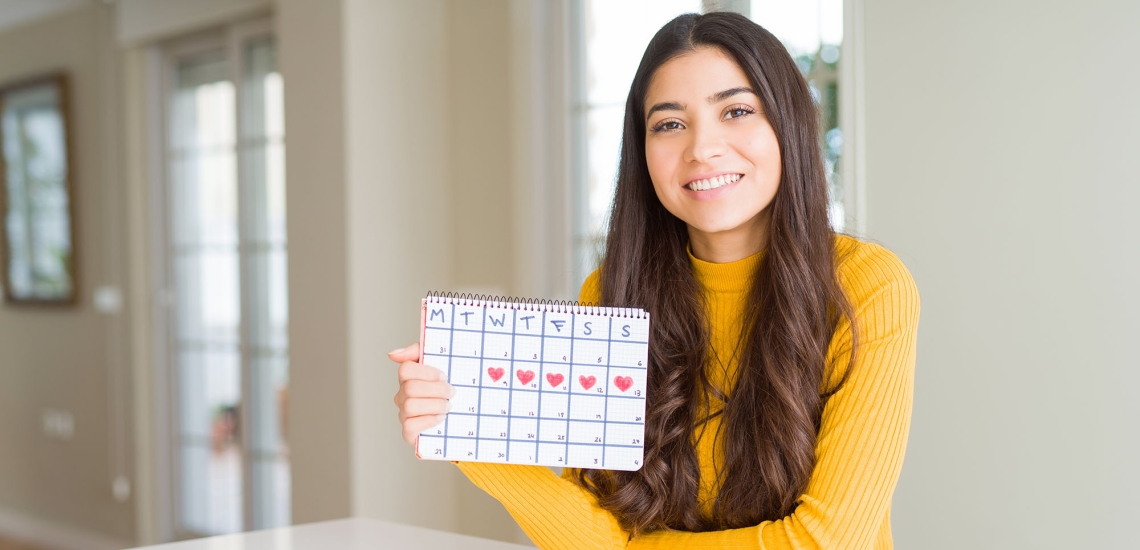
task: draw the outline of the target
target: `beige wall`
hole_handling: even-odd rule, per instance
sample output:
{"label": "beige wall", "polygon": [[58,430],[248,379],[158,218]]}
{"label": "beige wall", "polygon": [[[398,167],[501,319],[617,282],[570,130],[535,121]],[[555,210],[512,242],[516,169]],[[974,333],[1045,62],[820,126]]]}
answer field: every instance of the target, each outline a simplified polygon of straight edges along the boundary
{"label": "beige wall", "polygon": [[[130,431],[129,382],[124,356],[129,348],[125,314],[108,316],[92,310],[91,293],[96,284],[125,288],[121,191],[118,175],[122,153],[117,145],[118,120],[117,65],[112,46],[113,22],[111,8],[94,3],[89,7],[0,32],[0,83],[60,69],[70,73],[72,121],[79,284],[79,306],[69,309],[0,308],[0,515],[30,518],[51,528],[96,533],[126,541],[135,539],[134,505],[113,500],[111,488],[115,474],[132,475],[133,441]],[[72,440],[47,439],[41,430],[41,416],[47,408],[67,410],[76,418]]]}
{"label": "beige wall", "polygon": [[444,98],[451,112],[452,123],[449,132],[451,177],[449,199],[453,209],[452,235],[454,262],[451,281],[454,288],[494,292],[513,292],[512,171],[511,41],[512,35],[510,6],[507,0],[477,2],[452,1],[447,4],[447,64],[450,83]]}
{"label": "beige wall", "polygon": [[914,2],[907,0],[866,0],[866,119],[868,232],[898,253],[913,272],[922,296],[914,418],[906,461],[894,503],[893,522],[898,548],[947,549],[974,548],[1137,548],[1140,540],[1133,525],[1140,512],[1140,428],[1140,401],[1135,396],[1140,380],[1136,350],[1140,296],[1140,181],[1136,169],[1140,140],[1140,108],[1137,103],[1140,3],[1120,1],[1063,2],[1017,1]]}
{"label": "beige wall", "polygon": [[292,364],[291,418],[306,418],[292,427],[295,522],[311,521],[352,514],[512,540],[520,535],[502,506],[480,492],[450,464],[418,461],[401,439],[391,399],[397,388],[394,369],[385,352],[417,340],[419,298],[432,289],[509,287],[513,271],[509,204],[511,199],[510,112],[507,97],[510,29],[506,2],[414,2],[361,0],[321,3],[281,0],[277,17],[286,99],[286,127],[290,138],[287,162],[290,232],[290,279]]}

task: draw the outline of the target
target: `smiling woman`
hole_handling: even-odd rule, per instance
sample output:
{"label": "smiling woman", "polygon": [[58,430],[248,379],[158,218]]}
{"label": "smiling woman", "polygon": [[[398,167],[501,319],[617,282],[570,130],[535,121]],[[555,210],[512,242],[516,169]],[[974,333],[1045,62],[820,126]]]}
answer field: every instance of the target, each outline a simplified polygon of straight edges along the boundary
{"label": "smiling woman", "polygon": [[[891,548],[890,501],[901,467],[909,429],[919,303],[913,279],[897,257],[881,247],[834,233],[829,224],[827,184],[818,138],[818,114],[806,81],[781,43],[767,31],[737,13],[684,14],[665,25],[647,46],[626,101],[617,185],[602,266],[583,285],[580,300],[618,307],[641,307],[651,312],[643,468],[637,471],[565,469],[561,478],[540,467],[460,462],[459,467],[473,482],[501,501],[535,543],[544,548]],[[400,368],[401,389],[395,398],[409,443],[420,429],[438,422],[451,390],[414,360],[416,345],[392,353]]]}

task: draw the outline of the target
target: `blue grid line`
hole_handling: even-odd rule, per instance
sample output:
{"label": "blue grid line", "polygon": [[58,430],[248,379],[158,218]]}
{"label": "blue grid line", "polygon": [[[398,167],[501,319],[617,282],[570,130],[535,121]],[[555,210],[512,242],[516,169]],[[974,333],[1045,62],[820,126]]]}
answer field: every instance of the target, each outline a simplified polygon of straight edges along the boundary
{"label": "blue grid line", "polygon": [[[607,338],[597,338],[569,336],[551,335],[542,335],[546,338],[571,339],[575,338],[577,339],[595,341],[600,342],[608,340],[614,342],[618,342],[636,344],[647,344],[647,341],[642,341]],[[495,331],[485,331],[470,329],[455,328],[451,330],[462,332],[470,332],[474,333],[485,332],[489,332],[493,334],[501,334],[506,335],[511,333]],[[537,337],[540,335],[524,333],[518,334],[516,330],[517,335]],[[442,330],[444,330],[438,327],[426,327]]]}
{"label": "blue grid line", "polygon": [[[511,392],[525,392],[538,393],[542,391],[549,393],[557,393],[561,394],[608,398],[631,399],[641,399],[641,397],[631,395],[617,394],[611,394],[607,393],[603,394],[586,392],[576,392],[572,390],[564,392],[553,390],[545,390],[525,388],[488,388],[491,389],[507,390]],[[475,388],[482,387],[477,384],[451,384],[456,387]]]}
{"label": "blue grid line", "polygon": [[[612,364],[611,350],[612,341],[607,343],[606,362],[606,394],[609,395],[610,371],[611,362]],[[605,400],[603,408],[603,419],[608,420],[608,396]],[[608,441],[608,422],[603,425],[603,442]],[[606,467],[606,447],[603,445],[602,454],[602,466]],[[613,319],[609,318],[609,334],[612,335]]]}
{"label": "blue grid line", "polygon": [[[512,322],[510,361],[510,376],[515,374],[515,367],[514,358],[515,352],[515,338],[517,331],[515,324],[517,320],[517,310],[514,310]],[[508,403],[507,434],[509,439],[511,432],[511,417],[510,415],[513,411],[513,391],[508,391]],[[505,453],[505,460],[509,462],[510,458],[510,445],[508,443]],[[510,380],[509,389],[513,389],[514,383],[516,376]],[[483,325],[486,329],[486,317]],[[486,350],[482,350],[485,356]],[[486,315],[486,307],[484,312]]]}
{"label": "blue grid line", "polygon": [[[483,441],[508,443],[508,447],[510,442],[536,443],[554,443],[550,441],[537,441],[502,438],[493,438],[460,436],[446,436],[456,439],[477,441],[477,447],[479,442]],[[634,445],[585,442],[570,442],[565,445],[574,445],[603,447],[607,446],[629,448],[644,448],[644,445]],[[447,439],[443,436],[429,435],[423,437]],[[555,443],[557,445],[563,445],[560,443]]]}
{"label": "blue grid line", "polygon": [[[644,422],[637,422],[610,420],[582,419],[573,419],[574,422],[597,423],[605,423],[629,425],[644,425]],[[450,415],[479,417],[482,416],[490,416],[496,418],[505,418],[509,415],[490,415],[483,413],[453,412],[449,412]],[[560,421],[564,419],[554,417],[537,416],[533,417],[527,416],[513,415],[514,418],[532,418],[536,420],[549,420]]]}
{"label": "blue grid line", "polygon": [[[479,394],[477,411],[481,413],[483,411],[482,404],[482,383],[484,371],[485,345],[486,306],[484,306],[483,317],[481,324],[481,337],[479,353],[479,374],[480,386],[478,392]],[[479,459],[480,448],[479,441],[481,435],[483,423],[477,419],[476,431],[476,448],[475,453],[476,459]]]}
{"label": "blue grid line", "polygon": [[[545,317],[546,311],[542,311],[542,335],[540,336],[539,369],[539,376],[545,378],[544,365],[541,360],[544,359],[545,329]],[[542,378],[539,381],[539,392],[537,409],[538,418],[541,419],[542,410],[541,407],[543,390],[542,389]],[[536,441],[541,439],[541,427],[542,423],[540,420],[536,428]],[[537,464],[538,461],[538,448],[536,443],[535,455]]]}
{"label": "blue grid line", "polygon": [[[573,362],[570,363],[568,386],[568,394],[566,413],[567,420],[566,435],[566,446],[563,457],[563,463],[568,465],[569,427],[571,415],[572,397],[572,391],[574,379],[573,376]],[[570,349],[568,357],[573,360],[575,326],[577,317],[576,315],[571,315],[571,330]]]}
{"label": "blue grid line", "polygon": [[[447,437],[449,433],[449,421],[447,416],[445,413],[444,432],[444,446],[443,451],[445,459],[447,456]],[[453,345],[454,334],[454,330],[449,330],[448,352],[450,353]],[[448,362],[448,381],[451,382],[451,377],[452,361],[449,357]],[[452,319],[451,324],[454,328],[454,312],[455,306],[451,304],[451,317]]]}

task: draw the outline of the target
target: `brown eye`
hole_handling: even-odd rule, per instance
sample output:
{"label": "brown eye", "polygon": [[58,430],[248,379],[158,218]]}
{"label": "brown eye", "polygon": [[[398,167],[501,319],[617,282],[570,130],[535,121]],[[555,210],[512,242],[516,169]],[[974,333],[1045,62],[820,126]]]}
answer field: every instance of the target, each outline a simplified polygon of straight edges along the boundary
{"label": "brown eye", "polygon": [[726,112],[725,119],[732,119],[739,118],[745,116],[754,112],[753,110],[747,107],[742,106],[738,106],[730,109]]}

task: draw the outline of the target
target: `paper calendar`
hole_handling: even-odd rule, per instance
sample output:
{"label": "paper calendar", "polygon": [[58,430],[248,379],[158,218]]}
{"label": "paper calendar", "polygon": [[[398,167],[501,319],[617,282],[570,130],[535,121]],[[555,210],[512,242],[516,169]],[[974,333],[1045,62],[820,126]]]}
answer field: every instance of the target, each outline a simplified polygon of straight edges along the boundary
{"label": "paper calendar", "polygon": [[421,433],[415,450],[421,459],[468,461],[623,470],[639,470],[643,461],[649,314],[643,310],[464,296],[430,295],[422,301],[421,363],[438,368],[457,391],[445,422]]}

